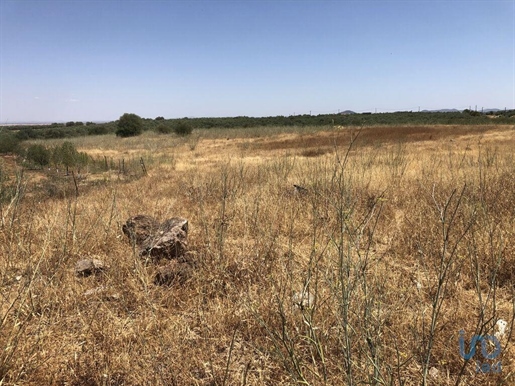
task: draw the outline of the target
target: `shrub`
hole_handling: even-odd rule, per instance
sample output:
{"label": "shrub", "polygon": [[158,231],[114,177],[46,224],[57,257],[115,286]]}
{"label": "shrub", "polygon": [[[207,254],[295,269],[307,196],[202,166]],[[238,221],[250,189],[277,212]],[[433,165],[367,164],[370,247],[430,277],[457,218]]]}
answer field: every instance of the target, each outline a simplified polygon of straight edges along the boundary
{"label": "shrub", "polygon": [[89,160],[89,156],[85,153],[77,151],[75,147],[71,142],[64,141],[61,146],[57,146],[53,149],[51,157],[52,162],[57,169],[61,165],[66,168],[66,173],[69,174],[69,168],[77,166],[79,167],[88,165]]}
{"label": "shrub", "polygon": [[169,134],[173,132],[173,128],[169,125],[162,123],[163,124],[159,124],[156,128],[156,132],[163,134]]}
{"label": "shrub", "polygon": [[1,132],[0,130],[0,153],[16,153],[19,149],[19,143],[20,141],[13,133],[9,132]]}
{"label": "shrub", "polygon": [[118,129],[116,131],[116,135],[122,137],[127,137],[136,136],[141,134],[143,130],[143,123],[142,118],[135,114],[125,113],[120,118],[117,125]]}
{"label": "shrub", "polygon": [[31,145],[27,150],[27,159],[37,165],[41,167],[47,166],[50,162],[51,154],[47,148],[39,144]]}
{"label": "shrub", "polygon": [[64,138],[65,136],[64,130],[62,129],[48,129],[44,130],[41,130],[42,136],[43,138],[48,139],[53,139]]}
{"label": "shrub", "polygon": [[178,135],[183,136],[189,135],[192,133],[193,129],[191,125],[191,124],[188,123],[183,121],[181,121],[174,127],[173,131]]}

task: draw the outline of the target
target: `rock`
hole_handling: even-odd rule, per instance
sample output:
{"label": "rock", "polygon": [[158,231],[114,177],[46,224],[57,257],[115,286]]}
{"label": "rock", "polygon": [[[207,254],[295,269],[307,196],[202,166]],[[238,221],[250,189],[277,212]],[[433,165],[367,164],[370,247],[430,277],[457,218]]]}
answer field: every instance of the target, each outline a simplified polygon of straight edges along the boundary
{"label": "rock", "polygon": [[154,235],[143,242],[141,246],[141,255],[156,258],[165,258],[170,259],[183,257],[187,248],[187,236],[188,222],[184,219],[174,218],[164,222],[159,228],[155,235]]}
{"label": "rock", "polygon": [[104,262],[100,260],[96,259],[84,259],[77,262],[75,267],[75,271],[78,276],[86,277],[94,274],[102,272],[106,268]]}
{"label": "rock", "polygon": [[305,188],[301,186],[295,184],[293,185],[294,189],[294,194],[299,195],[306,195],[308,193],[308,189]]}
{"label": "rock", "polygon": [[508,324],[509,323],[502,319],[499,319],[496,324],[497,330],[494,335],[499,340],[500,340],[505,337],[506,332],[506,328]]}
{"label": "rock", "polygon": [[172,218],[167,220],[161,224],[158,230],[159,231],[165,231],[169,229],[177,227],[179,228],[187,234],[188,232],[188,222],[186,219],[182,218]]}
{"label": "rock", "polygon": [[137,245],[141,245],[145,240],[155,233],[159,226],[159,222],[152,217],[147,215],[136,215],[136,216],[129,218],[126,222],[122,227],[122,231],[129,239],[133,243]]}
{"label": "rock", "polygon": [[129,219],[123,227],[123,231],[129,238],[138,247],[140,256],[147,258],[158,259],[162,258],[171,259],[180,259],[185,255],[187,248],[187,243],[188,221],[183,218],[172,218],[165,221],[160,225],[157,225],[157,221],[149,216],[143,215],[139,215]]}
{"label": "rock", "polygon": [[176,260],[171,261],[171,262],[164,266],[159,267],[155,276],[154,284],[159,285],[171,285],[176,283],[183,284],[191,275],[192,269],[191,265],[187,262],[179,262]]}

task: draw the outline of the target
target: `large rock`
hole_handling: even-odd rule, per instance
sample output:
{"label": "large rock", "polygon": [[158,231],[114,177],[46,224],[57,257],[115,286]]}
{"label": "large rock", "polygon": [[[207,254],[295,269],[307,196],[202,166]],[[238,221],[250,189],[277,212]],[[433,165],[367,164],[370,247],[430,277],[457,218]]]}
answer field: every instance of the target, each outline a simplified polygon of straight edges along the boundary
{"label": "large rock", "polygon": [[172,218],[165,221],[160,225],[154,218],[146,215],[140,215],[129,218],[122,228],[124,233],[126,234],[131,242],[135,244],[139,251],[140,256],[147,258],[157,259],[164,258],[168,259],[183,258],[187,249],[187,243],[188,221],[183,218]]}
{"label": "large rock", "polygon": [[126,222],[122,227],[124,234],[126,234],[130,241],[138,246],[140,245],[147,239],[156,232],[159,227],[159,222],[152,217],[147,215],[136,215],[136,216],[129,218]]}

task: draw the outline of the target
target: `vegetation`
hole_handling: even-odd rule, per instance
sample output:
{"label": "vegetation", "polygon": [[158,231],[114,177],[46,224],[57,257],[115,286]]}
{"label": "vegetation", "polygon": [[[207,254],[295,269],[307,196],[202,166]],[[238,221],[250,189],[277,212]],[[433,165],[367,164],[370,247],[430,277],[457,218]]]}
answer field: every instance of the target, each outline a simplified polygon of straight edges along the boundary
{"label": "vegetation", "polygon": [[19,144],[20,140],[14,135],[11,132],[0,130],[0,153],[13,153],[17,152],[19,148]]}
{"label": "vegetation", "polygon": [[117,127],[116,135],[122,137],[126,137],[137,136],[141,134],[143,130],[143,124],[142,120],[138,115],[134,114],[125,113],[125,114],[121,116],[118,122]]}
{"label": "vegetation", "polygon": [[182,136],[186,136],[191,134],[193,130],[193,129],[190,123],[185,120],[183,120],[176,123],[176,124],[173,129],[173,130],[177,135]]}
{"label": "vegetation", "polygon": [[[169,132],[168,126],[175,127],[186,121],[193,129],[238,128],[287,128],[340,126],[347,127],[353,126],[412,125],[473,125],[512,124],[515,116],[515,110],[489,112],[485,114],[467,109],[462,112],[403,112],[372,114],[368,113],[343,115],[339,114],[282,116],[257,118],[253,117],[209,118],[196,118],[166,119],[160,116],[153,119],[141,118],[141,125],[136,117],[129,118],[129,127],[127,133],[136,133],[131,135],[139,135],[143,131]],[[123,137],[126,129],[120,129],[119,121],[99,124],[87,122],[85,126],[82,122],[69,122],[64,124],[13,126],[5,126],[4,129],[14,132],[18,140],[68,138],[91,135],[102,135],[116,133]],[[125,114],[132,116],[136,114]]]}
{"label": "vegetation", "polygon": [[[515,179],[513,125],[489,125],[344,127],[321,130],[314,127],[279,133],[280,128],[260,129],[204,129],[191,151],[192,137],[162,136],[153,131],[122,141],[114,136],[37,141],[53,154],[52,161],[64,166],[67,155],[88,154],[90,173],[82,180],[67,178],[62,171],[28,170],[21,173],[10,156],[0,160],[0,287],[2,292],[0,330],[0,384],[30,384],[281,385],[301,384],[310,385],[483,385],[514,384],[513,339],[515,263]],[[190,219],[189,251],[196,264],[189,280],[166,287],[153,284],[155,267],[139,259],[119,228],[128,217],[145,213],[161,219],[180,216]],[[468,345],[472,335],[499,335],[501,355],[494,359],[483,358],[480,343],[471,359],[460,356],[460,329]],[[105,273],[86,278],[73,274],[74,263],[86,256],[102,259],[110,266]],[[477,361],[490,367],[500,360],[502,372],[477,373]],[[129,178],[139,165],[144,160],[148,173]],[[509,323],[503,336],[495,326],[499,318]]]}
{"label": "vegetation", "polygon": [[52,153],[44,146],[40,144],[35,144],[28,147],[26,156],[28,161],[30,161],[42,168],[43,167],[49,165],[50,163]]}
{"label": "vegetation", "polygon": [[156,132],[160,133],[161,134],[169,134],[173,132],[174,131],[172,126],[170,124],[162,123],[163,124],[159,124],[156,128]]}

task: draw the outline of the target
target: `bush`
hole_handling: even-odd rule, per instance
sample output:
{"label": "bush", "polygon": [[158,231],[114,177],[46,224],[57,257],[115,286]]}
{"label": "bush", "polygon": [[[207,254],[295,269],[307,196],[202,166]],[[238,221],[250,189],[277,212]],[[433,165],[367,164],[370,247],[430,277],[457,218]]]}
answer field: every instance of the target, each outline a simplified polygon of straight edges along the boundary
{"label": "bush", "polygon": [[135,114],[125,113],[120,118],[117,125],[118,129],[116,131],[116,135],[122,137],[126,137],[137,136],[141,134],[143,130],[143,123],[142,118]]}
{"label": "bush", "polygon": [[4,132],[0,131],[0,153],[16,153],[19,149],[19,143],[20,141],[13,133],[9,132]]}
{"label": "bush", "polygon": [[43,138],[48,139],[55,139],[64,138],[65,136],[64,130],[62,129],[48,129],[44,130],[41,130],[42,136]]}
{"label": "bush", "polygon": [[163,134],[169,134],[173,132],[174,131],[172,127],[169,125],[163,123],[159,125],[155,128],[156,132]]}
{"label": "bush", "polygon": [[183,121],[180,121],[173,129],[176,134],[182,136],[190,135],[192,133],[193,129],[191,125],[191,124],[188,123]]}
{"label": "bush", "polygon": [[31,145],[27,150],[27,159],[37,165],[41,167],[47,166],[50,162],[51,154],[47,148],[42,145],[37,144],[35,145]]}

